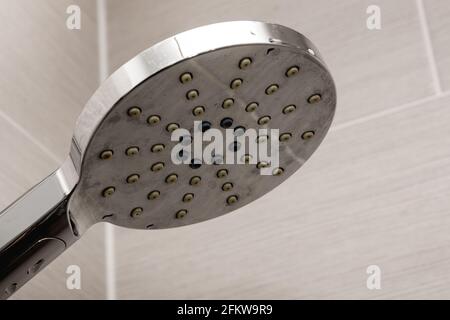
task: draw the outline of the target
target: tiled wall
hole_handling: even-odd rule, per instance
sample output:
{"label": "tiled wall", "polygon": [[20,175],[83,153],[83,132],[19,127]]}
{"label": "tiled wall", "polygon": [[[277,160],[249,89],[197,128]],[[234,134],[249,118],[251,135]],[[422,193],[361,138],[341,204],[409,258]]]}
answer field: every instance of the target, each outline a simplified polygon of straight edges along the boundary
{"label": "tiled wall", "polygon": [[[319,47],[335,78],[338,90],[338,107],[333,129],[318,151],[302,169],[281,186],[261,199],[222,218],[180,229],[154,232],[140,232],[116,229],[116,258],[117,292],[119,298],[341,298],[450,297],[450,278],[447,272],[450,256],[445,249],[450,243],[450,132],[446,124],[450,119],[449,96],[437,94],[448,89],[450,25],[447,18],[450,5],[446,0],[425,1],[405,0],[363,0],[205,1],[113,1],[108,2],[109,58],[111,69],[115,69],[134,55],[159,40],[192,27],[225,20],[261,20],[287,25],[307,35]],[[366,268],[374,263],[382,269],[382,291],[371,291],[366,288]],[[375,31],[366,28],[367,7],[374,4],[381,8],[382,29]],[[439,84],[433,69],[433,64],[437,65]],[[434,53],[430,55],[429,39]]]}
{"label": "tiled wall", "polygon": [[434,0],[426,0],[428,1],[423,1],[426,13],[425,19],[427,20],[430,32],[431,44],[431,49],[436,60],[437,70],[441,82],[442,90],[450,90],[450,64],[449,45],[450,37],[449,33],[450,29],[450,20],[448,19],[450,12],[450,6],[446,1]]}
{"label": "tiled wall", "polygon": [[[0,0],[0,68],[1,72],[0,85],[0,209],[4,208],[24,192],[56,169],[68,154],[72,133],[77,116],[90,96],[98,86],[98,69],[96,7],[95,1],[85,0],[47,0],[43,1],[27,0]],[[74,298],[104,298],[104,259],[103,226],[96,226],[82,239],[18,292],[14,295],[14,299],[41,298],[69,299]],[[66,270],[69,265],[79,265],[82,271],[82,291],[66,290]],[[66,27],[67,7],[73,4],[80,6],[82,10],[81,30],[70,30]]]}
{"label": "tiled wall", "polygon": [[[14,296],[18,298],[243,298],[450,298],[450,250],[450,128],[450,57],[450,3],[446,0],[345,0],[294,0],[272,1],[201,0],[185,1],[107,0],[107,33],[100,36],[107,41],[109,72],[154,43],[178,32],[209,23],[228,20],[260,20],[287,25],[307,35],[320,49],[334,75],[338,90],[338,111],[331,131],[317,152],[301,170],[268,195],[232,214],[204,223],[178,229],[143,232],[114,227],[114,242],[104,243],[103,225],[96,226],[78,243]],[[7,31],[0,34],[0,65],[4,75],[0,80],[0,153],[0,206],[5,206],[56,167],[66,154],[75,119],[86,101],[98,85],[98,14],[95,1],[45,0],[47,7],[30,0],[1,0],[0,18]],[[65,29],[65,10],[70,3],[79,3],[83,13],[83,29],[76,32]],[[83,274],[83,290],[65,290],[65,268],[70,264],[80,264]],[[383,289],[371,291],[366,288],[366,267],[375,264],[381,267]],[[381,6],[382,30],[368,30],[366,26],[366,7],[373,4]],[[112,263],[105,265],[105,246]],[[115,274],[115,278],[105,283],[105,274]]]}

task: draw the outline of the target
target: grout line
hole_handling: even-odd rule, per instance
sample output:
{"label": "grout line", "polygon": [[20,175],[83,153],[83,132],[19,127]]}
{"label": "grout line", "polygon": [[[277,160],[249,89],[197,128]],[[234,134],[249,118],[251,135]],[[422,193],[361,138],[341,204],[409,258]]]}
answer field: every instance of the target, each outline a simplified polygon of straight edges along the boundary
{"label": "grout line", "polygon": [[106,286],[106,300],[116,300],[117,298],[116,278],[115,255],[115,239],[114,226],[109,223],[105,223],[105,228],[104,232],[105,240],[105,264]]}
{"label": "grout line", "polygon": [[109,73],[108,49],[107,28],[107,19],[106,4],[105,0],[97,0],[97,27],[98,49],[98,54],[99,76],[99,85],[108,77]]}
{"label": "grout line", "polygon": [[430,66],[433,85],[435,92],[438,96],[442,94],[442,90],[438,71],[431,39],[425,10],[423,0],[416,0],[416,2],[421,28],[423,39],[425,44],[426,54],[429,61]]}
{"label": "grout line", "polygon": [[34,144],[39,148],[55,162],[55,164],[61,165],[63,161],[63,159],[57,156],[54,152],[49,149],[42,143],[32,135],[25,129],[14,120],[7,115],[2,111],[0,109],[0,117],[2,117],[23,135]]}
{"label": "grout line", "polygon": [[410,102],[404,104],[399,106],[395,107],[376,113],[340,124],[337,125],[330,128],[330,132],[338,131],[356,125],[380,118],[384,116],[400,112],[417,106],[421,104],[434,101],[444,97],[450,96],[450,91],[446,91],[438,95],[430,96]]}
{"label": "grout line", "polygon": [[[97,20],[98,54],[99,76],[99,83],[101,84],[108,76],[109,71],[108,64],[108,50],[107,27],[107,13],[105,0],[97,0],[96,4],[97,6]],[[105,251],[105,271],[106,293],[106,300],[114,300],[117,298],[115,256],[115,245],[114,226],[106,222],[104,231]]]}

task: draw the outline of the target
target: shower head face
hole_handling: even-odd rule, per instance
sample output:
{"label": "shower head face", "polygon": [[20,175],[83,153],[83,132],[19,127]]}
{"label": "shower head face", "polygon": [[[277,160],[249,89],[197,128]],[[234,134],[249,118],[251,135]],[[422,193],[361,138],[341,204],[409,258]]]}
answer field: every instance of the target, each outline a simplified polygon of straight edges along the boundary
{"label": "shower head face", "polygon": [[[257,199],[277,186],[301,167],[322,141],[332,121],[336,102],[336,94],[332,78],[315,49],[303,36],[285,27],[252,22],[231,22],[192,30],[170,39],[164,44],[142,53],[140,63],[127,64],[113,76],[114,84],[103,92],[97,93],[96,104],[119,83],[125,83],[127,88],[116,95],[118,99],[102,103],[92,133],[77,136],[81,143],[77,144],[82,160],[79,167],[80,179],[69,205],[70,211],[82,221],[81,212],[86,212],[90,222],[106,221],[122,226],[140,229],[159,229],[193,224],[229,213]],[[273,175],[262,175],[255,164],[227,164],[194,166],[187,164],[174,164],[171,159],[171,150],[179,141],[171,141],[171,129],[182,128],[194,132],[194,121],[202,121],[217,129],[242,127],[246,129],[277,128],[280,134],[279,163],[280,170]],[[143,66],[142,61],[154,64],[149,72],[137,72],[140,78],[135,79],[128,75]],[[237,39],[218,45],[216,39],[229,38],[231,32],[239,35]],[[93,119],[83,121],[83,117],[93,117],[94,111],[82,114],[81,127]],[[153,62],[160,56],[175,56],[171,61]],[[202,45],[192,53],[192,47],[201,35]],[[169,46],[168,41],[176,41],[176,48]],[[262,119],[271,119],[266,125]]]}

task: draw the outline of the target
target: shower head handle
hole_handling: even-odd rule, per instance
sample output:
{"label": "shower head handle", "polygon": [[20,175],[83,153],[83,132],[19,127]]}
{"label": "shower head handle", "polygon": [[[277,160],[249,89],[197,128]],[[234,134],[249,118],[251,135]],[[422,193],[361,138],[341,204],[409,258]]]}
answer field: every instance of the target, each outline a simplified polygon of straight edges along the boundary
{"label": "shower head handle", "polygon": [[0,299],[6,299],[58,256],[78,239],[79,235],[68,212],[68,200],[78,180],[78,176],[71,160],[67,159],[61,167],[43,180],[0,213]]}

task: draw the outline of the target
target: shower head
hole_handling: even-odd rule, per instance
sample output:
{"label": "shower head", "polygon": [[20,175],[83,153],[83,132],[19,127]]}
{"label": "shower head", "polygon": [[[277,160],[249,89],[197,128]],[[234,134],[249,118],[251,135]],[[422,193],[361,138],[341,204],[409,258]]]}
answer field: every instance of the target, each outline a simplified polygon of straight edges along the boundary
{"label": "shower head", "polygon": [[[74,242],[92,225],[101,221],[135,229],[159,229],[183,226],[203,221],[234,211],[270,191],[299,169],[319,145],[329,128],[335,111],[336,95],[333,80],[318,51],[303,35],[283,26],[258,22],[243,21],[214,24],[190,30],[165,40],[144,51],[121,67],[104,82],[88,102],[77,122],[69,156],[61,167],[0,214],[0,298],[7,298]],[[247,149],[241,150],[241,164],[226,161],[225,152],[232,150],[236,155],[241,147],[240,135],[258,142],[277,140],[274,144],[279,160],[276,166],[251,155]],[[226,132],[234,133],[234,140],[225,142],[222,150],[203,154],[202,161],[194,157],[196,132]],[[191,159],[181,165],[173,161],[174,147],[185,146],[177,155],[182,160]],[[260,174],[263,168],[270,168],[270,174]],[[246,134],[255,128],[256,138]],[[180,138],[174,139],[174,133],[181,133]],[[277,129],[275,137],[270,129]]]}

